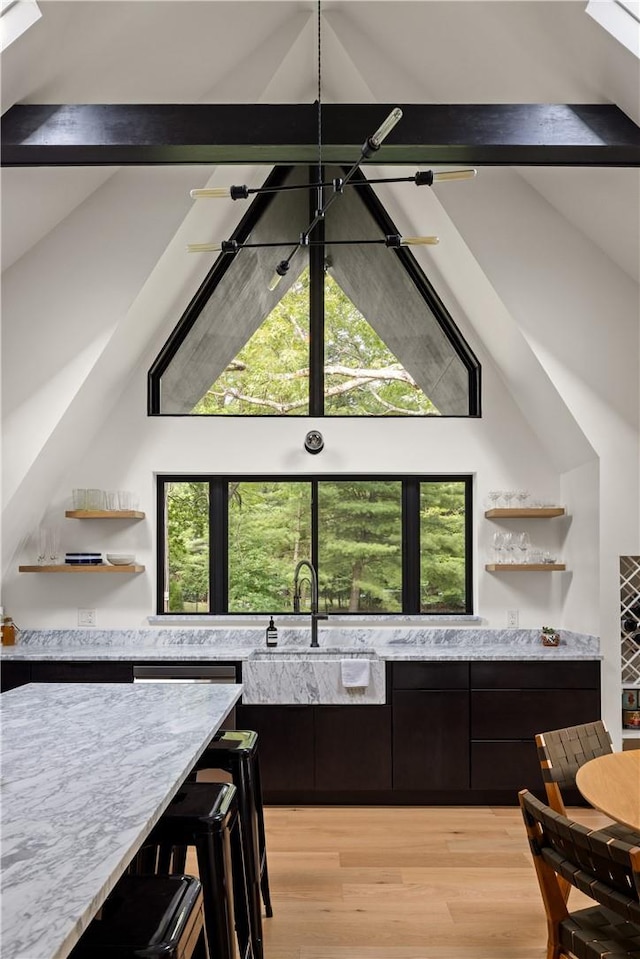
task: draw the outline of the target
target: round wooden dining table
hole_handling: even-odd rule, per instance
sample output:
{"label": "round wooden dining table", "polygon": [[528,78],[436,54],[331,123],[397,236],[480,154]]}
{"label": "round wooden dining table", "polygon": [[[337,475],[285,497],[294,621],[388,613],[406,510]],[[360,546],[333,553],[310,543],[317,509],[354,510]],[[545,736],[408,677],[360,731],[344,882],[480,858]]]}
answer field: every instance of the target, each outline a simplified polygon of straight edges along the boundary
{"label": "round wooden dining table", "polygon": [[577,771],[576,784],[581,794],[592,806],[616,821],[627,826],[640,834],[640,749],[607,754],[588,761]]}

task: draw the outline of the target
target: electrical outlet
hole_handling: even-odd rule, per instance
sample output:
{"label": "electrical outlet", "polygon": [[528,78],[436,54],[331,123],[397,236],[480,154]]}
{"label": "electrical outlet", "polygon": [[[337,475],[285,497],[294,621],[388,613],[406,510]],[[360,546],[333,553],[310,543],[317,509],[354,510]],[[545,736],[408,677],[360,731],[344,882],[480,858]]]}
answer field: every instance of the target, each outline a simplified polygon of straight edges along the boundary
{"label": "electrical outlet", "polygon": [[84,609],[78,608],[78,626],[96,626],[97,621],[95,609]]}
{"label": "electrical outlet", "polygon": [[515,609],[507,610],[507,627],[518,627],[519,623],[519,610]]}

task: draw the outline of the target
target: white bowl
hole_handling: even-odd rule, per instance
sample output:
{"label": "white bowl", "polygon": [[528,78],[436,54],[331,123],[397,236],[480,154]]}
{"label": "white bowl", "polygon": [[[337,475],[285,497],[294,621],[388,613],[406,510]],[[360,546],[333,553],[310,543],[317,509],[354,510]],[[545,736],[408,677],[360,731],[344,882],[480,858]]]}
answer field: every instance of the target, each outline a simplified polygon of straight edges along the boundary
{"label": "white bowl", "polygon": [[132,554],[107,553],[106,558],[109,563],[113,565],[135,565],[135,556]]}

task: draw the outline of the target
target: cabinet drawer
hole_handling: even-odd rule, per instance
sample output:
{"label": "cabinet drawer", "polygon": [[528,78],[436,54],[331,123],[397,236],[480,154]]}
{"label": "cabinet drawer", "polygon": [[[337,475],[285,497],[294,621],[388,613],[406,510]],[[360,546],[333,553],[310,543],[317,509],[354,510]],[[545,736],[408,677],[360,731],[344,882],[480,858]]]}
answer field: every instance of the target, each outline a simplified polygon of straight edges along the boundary
{"label": "cabinet drawer", "polygon": [[466,689],[469,685],[469,663],[460,663],[405,662],[393,664],[393,689]]}
{"label": "cabinet drawer", "polygon": [[31,682],[63,683],[68,682],[133,683],[133,667],[131,663],[59,662],[32,662],[31,667]]}
{"label": "cabinet drawer", "polygon": [[527,688],[550,689],[577,689],[600,688],[600,661],[559,661],[555,662],[471,662],[470,683],[472,689],[523,689]]}
{"label": "cabinet drawer", "polygon": [[471,739],[498,739],[503,740],[532,739],[537,733],[596,720],[600,718],[600,695],[598,690],[580,689],[566,691],[552,690],[471,690]]}
{"label": "cabinet drawer", "polygon": [[524,788],[540,791],[543,785],[539,763],[534,740],[525,742],[471,742],[471,788],[487,790],[513,790],[515,803],[517,791]]}

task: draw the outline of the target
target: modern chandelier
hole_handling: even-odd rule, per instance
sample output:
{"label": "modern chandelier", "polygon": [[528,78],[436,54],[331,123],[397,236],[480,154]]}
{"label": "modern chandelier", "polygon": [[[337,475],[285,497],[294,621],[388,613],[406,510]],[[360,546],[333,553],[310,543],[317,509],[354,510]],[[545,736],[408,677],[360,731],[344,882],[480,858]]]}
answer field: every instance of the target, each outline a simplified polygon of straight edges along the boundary
{"label": "modern chandelier", "polygon": [[[438,236],[402,236],[398,234],[387,234],[377,239],[314,240],[312,236],[314,230],[324,219],[327,211],[348,186],[356,185],[353,179],[362,162],[378,151],[383,142],[402,118],[402,110],[398,107],[394,108],[373,134],[365,139],[360,151],[360,155],[343,177],[336,177],[326,182],[322,182],[322,109],[321,86],[321,0],[317,1],[317,115],[318,139],[317,182],[291,185],[252,187],[237,184],[229,187],[192,189],[189,195],[194,199],[247,199],[251,196],[295,190],[317,191],[316,210],[309,224],[296,240],[251,243],[232,240],[225,240],[215,243],[189,243],[186,250],[196,253],[216,252],[226,254],[250,248],[291,247],[289,254],[277,263],[274,274],[268,285],[269,290],[274,290],[289,270],[291,261],[300,248],[312,246],[379,244],[393,249],[409,246],[439,244]],[[367,184],[411,182],[416,186],[431,186],[435,183],[474,178],[478,172],[475,168],[436,172],[429,170],[416,172],[413,176],[370,179]],[[326,200],[324,194],[331,190]]]}

